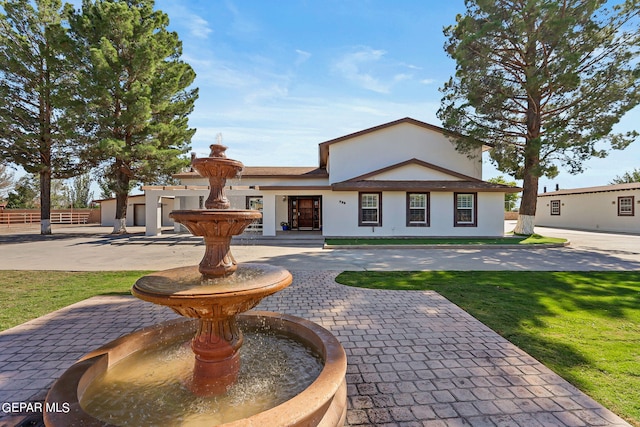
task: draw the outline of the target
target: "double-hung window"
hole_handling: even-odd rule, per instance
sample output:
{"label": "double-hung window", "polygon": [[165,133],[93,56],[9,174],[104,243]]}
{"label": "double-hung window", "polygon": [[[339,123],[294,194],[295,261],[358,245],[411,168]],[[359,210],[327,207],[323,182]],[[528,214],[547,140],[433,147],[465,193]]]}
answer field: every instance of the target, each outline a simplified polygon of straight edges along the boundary
{"label": "double-hung window", "polygon": [[634,216],[634,196],[622,196],[618,198],[618,216]]}
{"label": "double-hung window", "polygon": [[429,193],[407,193],[407,218],[406,225],[409,227],[429,226]]}
{"label": "double-hung window", "polygon": [[550,215],[554,215],[557,216],[561,215],[561,201],[559,200],[551,200],[550,203]]}
{"label": "double-hung window", "polygon": [[381,211],[382,203],[382,193],[359,193],[359,226],[382,226],[382,209]]}
{"label": "double-hung window", "polygon": [[475,227],[477,224],[477,193],[454,193],[454,227],[462,226],[460,227],[468,226]]}

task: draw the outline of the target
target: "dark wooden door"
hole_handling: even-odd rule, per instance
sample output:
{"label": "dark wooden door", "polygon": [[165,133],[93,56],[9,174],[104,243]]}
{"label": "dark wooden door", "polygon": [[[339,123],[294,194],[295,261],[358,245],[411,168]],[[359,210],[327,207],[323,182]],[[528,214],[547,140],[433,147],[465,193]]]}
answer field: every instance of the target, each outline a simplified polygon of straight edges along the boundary
{"label": "dark wooden door", "polygon": [[313,199],[298,199],[298,228],[313,228]]}

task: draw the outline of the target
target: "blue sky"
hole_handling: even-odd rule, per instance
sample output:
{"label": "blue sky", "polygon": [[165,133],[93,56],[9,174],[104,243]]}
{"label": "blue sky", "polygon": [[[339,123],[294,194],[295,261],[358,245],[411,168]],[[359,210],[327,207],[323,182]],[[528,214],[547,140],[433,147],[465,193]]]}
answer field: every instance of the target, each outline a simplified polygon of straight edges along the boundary
{"label": "blue sky", "polygon": [[[414,0],[281,0],[277,2],[259,0],[156,0],[156,7],[169,15],[170,29],[177,32],[183,44],[183,59],[195,69],[200,96],[188,123],[197,130],[191,147],[200,157],[208,154],[208,147],[221,132],[230,157],[240,160],[247,166],[313,166],[318,164],[318,143],[404,117],[410,117],[437,125],[441,124],[436,115],[441,99],[439,89],[455,71],[455,63],[443,51],[443,27],[454,23],[456,14],[464,12],[464,0],[432,1]],[[571,175],[564,171],[554,180],[540,179],[540,188],[554,189],[556,182],[563,188],[606,185],[615,177],[640,166],[640,140],[623,151],[612,151],[607,159],[590,159],[583,174]],[[640,107],[626,115],[616,130],[640,129]],[[484,179],[502,175],[485,158]]]}
{"label": "blue sky", "polygon": [[[158,0],[156,6],[170,16],[170,29],[177,31],[183,43],[183,59],[195,69],[197,76],[195,84],[200,90],[200,97],[190,118],[190,126],[198,128],[191,147],[200,156],[205,156],[217,133],[221,133],[229,155],[249,166],[317,166],[318,143],[340,136],[408,116],[437,125],[441,124],[436,115],[441,97],[439,89],[454,72],[456,63],[443,52],[443,27],[454,23],[456,14],[464,12],[464,0],[433,1],[339,0],[285,0],[274,2],[255,0]],[[613,178],[640,166],[640,140],[623,151],[613,151],[607,159],[592,159],[586,165],[586,173],[573,176],[564,171],[554,180],[541,179],[540,187],[554,188],[557,182],[563,188],[605,185]],[[636,108],[618,126],[619,130],[639,129],[640,109]],[[484,179],[502,174],[485,160]]]}

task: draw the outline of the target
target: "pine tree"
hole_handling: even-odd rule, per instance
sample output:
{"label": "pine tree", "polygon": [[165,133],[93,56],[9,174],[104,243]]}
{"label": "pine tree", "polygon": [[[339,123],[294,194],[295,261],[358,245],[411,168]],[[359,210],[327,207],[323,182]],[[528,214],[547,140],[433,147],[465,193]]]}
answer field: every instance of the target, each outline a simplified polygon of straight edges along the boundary
{"label": "pine tree", "polygon": [[9,170],[7,166],[3,164],[0,164],[0,200],[2,200],[14,186],[14,177],[13,173]]}
{"label": "pine tree", "polygon": [[457,17],[457,23],[445,29],[447,53],[456,61],[456,74],[442,89],[444,95],[438,115],[447,129],[471,137],[456,142],[459,151],[468,152],[482,142],[492,144],[491,157],[499,169],[523,181],[523,190],[516,233],[532,234],[537,198],[539,177],[545,176],[552,178],[558,174],[558,164],[562,164],[572,173],[581,173],[583,162],[592,157],[604,157],[607,153],[604,146],[622,150],[637,137],[637,132],[611,134],[613,125],[640,101],[638,56],[640,43],[639,13],[638,0],[628,0],[607,10],[605,0],[466,0],[467,12]]}
{"label": "pine tree", "polygon": [[629,172],[625,172],[622,176],[617,176],[609,183],[612,184],[616,184],[631,183],[640,182],[640,168],[636,169],[633,169],[635,170]]}
{"label": "pine tree", "polygon": [[73,83],[74,66],[65,53],[68,45],[62,20],[61,2],[57,0],[9,0],[0,3],[5,14],[0,14],[0,122],[0,158],[21,166],[26,172],[38,175],[40,190],[41,234],[50,234],[51,180],[57,178],[67,178],[76,174],[80,168],[79,151],[74,139],[73,128],[65,117],[66,94]]}
{"label": "pine tree", "polygon": [[89,208],[92,202],[93,194],[91,191],[91,179],[89,173],[75,177],[68,185],[66,191],[66,198],[69,205],[73,208]]}
{"label": "pine tree", "polygon": [[99,160],[108,189],[116,196],[116,213],[113,233],[126,233],[126,211],[129,191],[136,182],[154,182],[158,176],[177,172],[188,164],[187,152],[194,129],[188,129],[187,116],[192,112],[198,89],[190,88],[195,78],[194,70],[180,59],[182,47],[177,34],[167,30],[169,19],[165,13],[154,10],[153,0],[98,0],[94,2],[84,0],[81,11],[72,12],[70,17],[71,33],[77,45],[78,55],[86,54],[83,63],[88,64],[78,84],[79,115],[87,118],[86,132],[91,135],[91,158]]}

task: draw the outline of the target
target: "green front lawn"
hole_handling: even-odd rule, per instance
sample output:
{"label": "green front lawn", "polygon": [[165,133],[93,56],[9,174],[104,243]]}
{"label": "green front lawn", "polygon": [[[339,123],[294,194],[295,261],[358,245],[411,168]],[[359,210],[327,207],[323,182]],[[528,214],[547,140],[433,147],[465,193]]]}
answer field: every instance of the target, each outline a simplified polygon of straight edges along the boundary
{"label": "green front lawn", "polygon": [[343,272],[336,278],[339,283],[352,286],[380,289],[409,290],[434,290],[459,306],[607,407],[636,426],[640,425],[640,272],[586,272],[478,271],[466,272],[451,271],[447,272]]}
{"label": "green front lawn", "polygon": [[547,244],[563,244],[567,239],[547,237],[534,234],[530,236],[519,236],[496,238],[414,238],[410,237],[406,238],[327,238],[324,242],[328,245],[333,245],[337,246],[344,245],[446,245],[524,245]]}
{"label": "green front lawn", "polygon": [[138,271],[124,272],[81,272],[37,271],[0,271],[0,281],[3,285],[0,289],[0,331],[7,329],[43,315],[96,295],[130,295],[130,289],[137,279],[147,273]]}
{"label": "green front lawn", "polygon": [[[337,277],[338,282],[353,286],[387,289],[414,290],[435,290],[461,307],[622,417],[640,427],[640,286],[640,272],[539,272],[480,271],[476,272],[344,272]],[[128,295],[132,284],[146,272],[88,272],[0,271],[0,279],[4,285],[0,289],[0,331],[95,295]]]}

